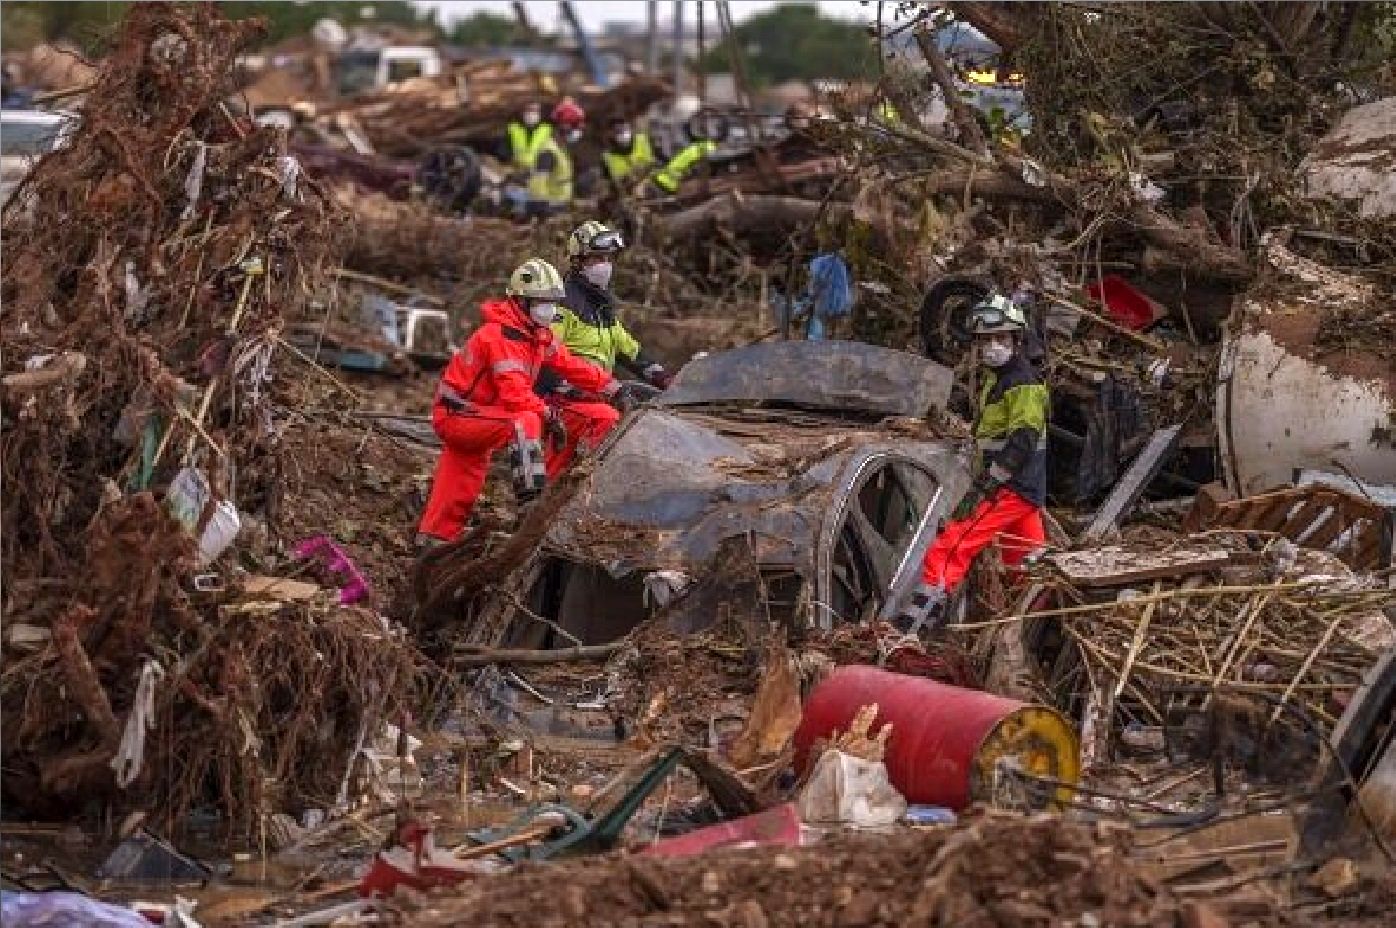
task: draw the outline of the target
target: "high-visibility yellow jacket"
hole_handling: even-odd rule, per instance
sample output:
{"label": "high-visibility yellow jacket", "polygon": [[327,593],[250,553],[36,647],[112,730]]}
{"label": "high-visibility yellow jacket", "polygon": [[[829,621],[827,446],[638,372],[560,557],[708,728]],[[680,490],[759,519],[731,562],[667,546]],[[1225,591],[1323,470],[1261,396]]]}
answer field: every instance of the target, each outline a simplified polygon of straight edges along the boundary
{"label": "high-visibility yellow jacket", "polygon": [[1039,506],[1046,504],[1046,480],[1047,421],[1049,410],[1049,392],[1041,378],[1019,352],[1006,366],[988,374],[980,390],[979,413],[974,426],[974,438],[981,457],[979,466],[985,469],[996,463],[1010,474],[1008,487]]}
{"label": "high-visibility yellow jacket", "polygon": [[531,170],[539,153],[545,144],[553,138],[553,130],[551,124],[541,123],[531,129],[519,122],[511,122],[507,129],[511,160],[514,167],[521,170]]}
{"label": "high-visibility yellow jacket", "polygon": [[[553,205],[565,205],[571,202],[573,195],[573,169],[570,157],[558,140],[551,138],[546,139],[534,155],[527,187],[529,195],[532,199],[546,202]],[[550,166],[542,166],[550,161]]]}
{"label": "high-visibility yellow jacket", "polygon": [[618,359],[638,367],[641,355],[641,346],[616,315],[614,303],[609,293],[596,287],[573,272],[566,275],[565,282],[566,292],[561,321],[553,324],[554,335],[575,355],[585,358],[608,372],[613,371]]}
{"label": "high-visibility yellow jacket", "polygon": [[697,164],[717,150],[718,144],[709,140],[692,142],[676,154],[653,178],[655,183],[666,192],[671,194],[677,191],[681,181]]}
{"label": "high-visibility yellow jacket", "polygon": [[633,138],[628,152],[620,152],[609,148],[603,155],[603,163],[611,180],[619,183],[628,178],[636,177],[655,164],[656,161],[650,141],[646,133],[636,133]]}

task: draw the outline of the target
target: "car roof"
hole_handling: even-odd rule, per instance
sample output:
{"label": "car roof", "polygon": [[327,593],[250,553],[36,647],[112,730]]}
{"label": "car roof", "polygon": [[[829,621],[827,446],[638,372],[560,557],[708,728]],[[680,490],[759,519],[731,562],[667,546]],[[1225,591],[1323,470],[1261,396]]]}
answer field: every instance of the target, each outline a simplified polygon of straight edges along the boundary
{"label": "car roof", "polygon": [[713,354],[689,362],[678,374],[672,386],[657,401],[657,405],[672,407],[728,403],[778,405],[866,416],[923,416],[933,407],[943,408],[948,401],[954,374],[947,368],[917,354],[851,341],[795,341],[759,343]]}
{"label": "car roof", "polygon": [[939,437],[927,424],[876,425],[793,410],[726,410],[648,407],[630,416],[602,448],[581,490],[561,509],[548,536],[551,548],[578,557],[623,565],[706,562],[723,538],[748,531],[770,538],[783,538],[802,551],[811,544],[841,476],[861,461],[880,456],[908,459],[942,481],[944,468],[959,468],[956,443]]}

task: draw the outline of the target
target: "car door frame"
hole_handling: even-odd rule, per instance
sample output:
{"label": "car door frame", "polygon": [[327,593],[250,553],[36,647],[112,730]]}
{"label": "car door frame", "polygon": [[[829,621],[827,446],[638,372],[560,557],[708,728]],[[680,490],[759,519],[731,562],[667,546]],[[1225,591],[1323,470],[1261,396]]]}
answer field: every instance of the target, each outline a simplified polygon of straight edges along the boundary
{"label": "car door frame", "polygon": [[885,447],[868,449],[854,457],[845,467],[834,487],[834,500],[820,529],[815,556],[816,578],[812,624],[825,630],[832,630],[835,619],[830,604],[833,592],[833,559],[838,539],[852,506],[858,505],[858,491],[874,469],[899,463],[917,469],[934,481],[935,489],[919,518],[915,529],[899,553],[891,577],[875,576],[874,581],[880,589],[879,618],[884,618],[899,600],[919,572],[915,569],[970,480],[961,464],[948,446],[942,461],[940,453],[919,457]]}

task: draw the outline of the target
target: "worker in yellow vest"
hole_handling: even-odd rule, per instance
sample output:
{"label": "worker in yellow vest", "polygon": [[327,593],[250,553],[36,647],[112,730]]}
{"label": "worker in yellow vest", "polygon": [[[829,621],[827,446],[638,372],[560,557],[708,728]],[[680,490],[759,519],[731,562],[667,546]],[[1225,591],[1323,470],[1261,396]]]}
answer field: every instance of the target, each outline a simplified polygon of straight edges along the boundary
{"label": "worker in yellow vest", "polygon": [[521,118],[509,123],[502,156],[509,164],[512,171],[525,175],[532,171],[537,156],[545,144],[553,135],[553,126],[542,121],[542,107],[535,101],[527,104],[521,112]]}
{"label": "worker in yellow vest", "polygon": [[527,168],[522,170],[524,190],[506,191],[506,196],[512,201],[515,213],[522,218],[539,218],[565,210],[570,206],[574,193],[574,173],[572,160],[566,146],[580,140],[585,120],[585,111],[570,98],[564,98],[551,113],[548,133],[542,137],[536,149],[528,152]]}
{"label": "worker in yellow vest", "polygon": [[647,174],[657,162],[649,136],[643,131],[636,133],[626,119],[613,119],[608,128],[608,146],[601,157],[608,177],[616,185],[632,185]]}
{"label": "worker in yellow vest", "polygon": [[697,138],[679,151],[649,178],[649,182],[662,195],[673,195],[677,192],[682,181],[701,163],[718,150],[718,144],[710,139]]}

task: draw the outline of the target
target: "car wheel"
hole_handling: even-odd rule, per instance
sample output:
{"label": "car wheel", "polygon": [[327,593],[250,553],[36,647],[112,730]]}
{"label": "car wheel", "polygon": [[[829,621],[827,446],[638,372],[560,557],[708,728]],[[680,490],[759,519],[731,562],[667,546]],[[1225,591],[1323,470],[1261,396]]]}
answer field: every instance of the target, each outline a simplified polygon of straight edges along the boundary
{"label": "car wheel", "polygon": [[984,299],[991,291],[990,286],[975,280],[959,277],[946,277],[937,281],[926,294],[921,307],[919,324],[923,353],[930,358],[953,368],[969,348],[972,340],[968,327],[969,314],[974,305]]}

